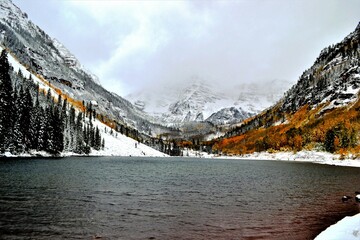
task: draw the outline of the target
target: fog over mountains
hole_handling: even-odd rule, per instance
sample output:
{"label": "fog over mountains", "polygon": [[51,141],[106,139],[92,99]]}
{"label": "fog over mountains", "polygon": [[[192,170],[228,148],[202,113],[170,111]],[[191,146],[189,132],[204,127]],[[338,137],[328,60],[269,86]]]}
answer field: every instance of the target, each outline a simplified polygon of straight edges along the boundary
{"label": "fog over mountains", "polygon": [[227,124],[239,122],[262,111],[277,102],[290,87],[291,83],[287,81],[281,80],[266,81],[259,83],[240,84],[230,89],[222,85],[220,80],[218,84],[208,82],[198,77],[194,77],[189,80],[181,83],[171,83],[160,86],[155,91],[151,88],[140,91],[126,96],[137,108],[144,111],[153,117],[158,123],[176,124],[194,121],[208,121],[215,124]]}

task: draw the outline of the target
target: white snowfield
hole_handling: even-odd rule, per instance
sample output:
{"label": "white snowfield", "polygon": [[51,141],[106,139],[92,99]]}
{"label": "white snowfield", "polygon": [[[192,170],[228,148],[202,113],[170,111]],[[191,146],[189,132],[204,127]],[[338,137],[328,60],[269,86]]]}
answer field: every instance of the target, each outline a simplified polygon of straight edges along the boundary
{"label": "white snowfield", "polygon": [[262,152],[258,153],[258,152],[251,154],[245,155],[241,158],[249,159],[266,160],[292,161],[310,162],[314,163],[331,165],[342,166],[356,167],[360,167],[360,159],[357,158],[352,160],[352,156],[348,156],[350,157],[340,160],[340,155],[336,154],[332,154],[327,152],[313,151],[307,151],[303,150],[295,153],[293,152],[280,152],[274,153]]}
{"label": "white snowfield", "polygon": [[[97,151],[93,149],[89,155],[92,156],[143,156],[160,157],[164,157],[169,156],[148,146],[138,142],[135,140],[119,133],[113,132],[113,134],[110,134],[111,129],[102,123],[96,120],[92,123],[99,128],[102,137],[105,141],[105,146],[104,150]],[[106,127],[106,133],[104,132]]]}
{"label": "white snowfield", "polygon": [[360,213],[356,215],[351,217],[346,217],[341,220],[335,224],[329,227],[321,233],[314,239],[317,240],[359,240],[360,238]]}
{"label": "white snowfield", "polygon": [[184,150],[184,156],[192,157],[211,158],[229,159],[250,160],[268,160],[285,161],[308,162],[320,164],[334,165],[337,166],[360,167],[360,159],[358,158],[352,159],[352,155],[347,158],[340,160],[340,155],[336,154],[332,154],[327,152],[315,151],[305,151],[305,150],[294,153],[295,152],[279,152],[275,153],[261,152],[256,152],[252,154],[247,154],[239,156],[229,156],[209,154],[202,152],[195,151],[189,150]]}

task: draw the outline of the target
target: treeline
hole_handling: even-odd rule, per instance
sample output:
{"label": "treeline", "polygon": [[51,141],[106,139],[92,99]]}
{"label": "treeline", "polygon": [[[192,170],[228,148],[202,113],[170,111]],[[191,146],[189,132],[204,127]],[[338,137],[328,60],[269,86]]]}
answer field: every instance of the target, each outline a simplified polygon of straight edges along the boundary
{"label": "treeline", "polygon": [[44,151],[53,155],[57,155],[64,151],[86,154],[90,153],[91,147],[98,150],[104,147],[104,140],[102,140],[99,129],[93,126],[92,119],[92,115],[88,111],[84,113],[81,112],[77,113],[73,107],[68,104],[66,99],[62,99],[60,94],[56,100],[52,97],[50,88],[48,91],[40,90],[38,86],[30,79],[24,78],[20,71],[18,74],[13,72],[9,64],[6,51],[1,52],[0,61],[0,153],[9,152],[13,154],[19,154],[29,152],[32,150],[39,151]]}
{"label": "treeline", "polygon": [[160,138],[151,138],[149,139],[144,141],[143,143],[148,146],[149,146],[161,152],[162,152],[171,156],[183,156],[183,152],[182,152],[180,144],[174,140],[164,140]]}

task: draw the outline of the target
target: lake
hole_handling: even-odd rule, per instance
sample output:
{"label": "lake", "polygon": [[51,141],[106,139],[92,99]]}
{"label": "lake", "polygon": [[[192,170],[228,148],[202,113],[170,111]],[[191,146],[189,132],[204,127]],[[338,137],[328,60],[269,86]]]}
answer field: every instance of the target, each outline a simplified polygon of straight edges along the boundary
{"label": "lake", "polygon": [[345,194],[354,196],[354,192],[360,189],[360,168],[341,167],[293,162],[208,159],[176,158],[88,157],[71,157],[60,159],[20,159],[0,160],[0,239],[240,239],[312,239],[321,231],[346,215],[352,215],[360,211],[354,200],[342,204],[341,197]]}

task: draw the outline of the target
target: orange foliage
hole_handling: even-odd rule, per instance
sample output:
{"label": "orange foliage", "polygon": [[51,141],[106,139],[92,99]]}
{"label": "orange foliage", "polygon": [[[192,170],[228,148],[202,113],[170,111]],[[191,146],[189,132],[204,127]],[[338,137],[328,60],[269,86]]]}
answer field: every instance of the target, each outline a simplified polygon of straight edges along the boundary
{"label": "orange foliage", "polygon": [[300,135],[296,135],[298,136],[295,136],[293,142],[295,150],[299,151],[302,150],[303,139],[302,138]]}
{"label": "orange foliage", "polygon": [[[292,149],[297,151],[301,150],[303,146],[314,147],[316,143],[324,143],[326,132],[342,123],[344,128],[353,131],[360,132],[360,100],[348,108],[336,108],[320,115],[319,112],[326,104],[320,105],[313,109],[311,109],[306,105],[302,107],[292,115],[286,115],[287,124],[281,124],[277,126],[271,126],[267,128],[262,128],[251,130],[241,135],[217,140],[213,146],[213,149],[228,154],[234,154],[251,153],[256,151],[256,146],[264,147],[267,149],[279,150],[284,149]],[[360,155],[360,146],[346,149],[343,148],[339,150],[340,154],[345,153],[348,151]],[[286,134],[291,128],[299,129],[299,133],[292,137]],[[341,144],[338,136],[334,141],[335,150],[339,148]],[[263,121],[267,119],[263,113],[257,116]],[[251,119],[244,121],[248,123]],[[275,114],[275,109],[272,114]]]}

